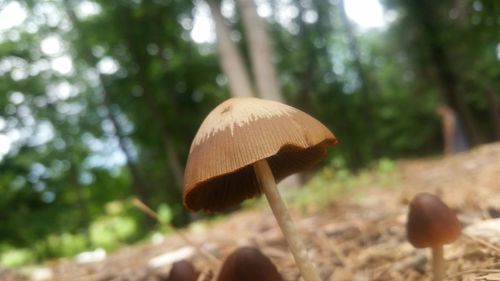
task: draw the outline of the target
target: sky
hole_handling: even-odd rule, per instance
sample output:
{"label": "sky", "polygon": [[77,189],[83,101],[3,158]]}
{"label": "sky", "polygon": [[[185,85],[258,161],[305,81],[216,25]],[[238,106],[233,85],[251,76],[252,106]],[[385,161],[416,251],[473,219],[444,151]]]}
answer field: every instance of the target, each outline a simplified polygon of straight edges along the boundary
{"label": "sky", "polygon": [[[383,27],[387,24],[388,20],[384,13],[383,7],[378,0],[344,0],[345,4],[346,12],[349,18],[362,29],[378,28]],[[195,17],[191,34],[193,40],[200,43],[214,42],[215,36],[209,10],[207,5],[203,1],[199,1],[195,13]],[[1,8],[0,15],[0,32],[4,31],[21,24],[27,17],[26,13],[18,2],[14,1]],[[287,4],[287,1],[282,1],[277,17],[280,22],[285,24],[299,12],[291,5]],[[91,15],[99,12],[99,7],[91,1],[83,1],[78,8],[78,12],[85,15]],[[41,46],[45,53],[57,53],[60,48],[60,43],[54,37],[49,40],[45,40],[44,44]],[[258,6],[258,14],[264,17],[270,16],[271,9],[267,1],[257,0]],[[234,9],[234,3],[225,0],[222,9],[223,14],[227,16],[231,14]],[[305,20],[313,22],[318,18],[314,11],[305,12]],[[64,59],[59,62],[67,65],[58,66],[63,69],[67,69],[68,65],[67,59]]]}
{"label": "sky", "polygon": [[[378,0],[344,0],[347,16],[362,30],[368,30],[372,28],[380,28],[386,26],[388,22],[382,6]],[[73,68],[71,57],[64,50],[62,42],[58,37],[53,36],[43,39],[40,47],[43,53],[51,57],[50,67],[61,74],[70,74]],[[198,1],[195,13],[195,17],[191,34],[192,39],[198,43],[211,43],[215,41],[215,37],[210,12],[204,1]],[[27,14],[23,7],[16,1],[11,2],[2,6],[0,12],[0,35],[5,31],[20,25],[27,19]],[[289,1],[283,0],[279,9],[279,13],[275,16],[282,25],[286,26],[298,13],[297,9],[288,3]],[[84,0],[76,9],[78,14],[84,17],[93,15],[100,12],[99,6],[90,0]],[[0,133],[0,162],[3,157],[10,149],[12,144],[15,140],[5,134]],[[105,74],[114,72],[119,66],[110,58],[104,58],[98,65],[100,71]],[[271,9],[267,0],[256,0],[259,15],[263,17],[267,17],[271,15]],[[227,18],[235,12],[234,1],[223,1],[222,12]],[[314,23],[317,19],[317,15],[315,11],[310,10],[304,13],[304,21]],[[5,125],[5,121],[0,115],[0,132]],[[498,51],[500,57],[500,43]],[[4,38],[0,36],[0,41]]]}
{"label": "sky", "polygon": [[[350,20],[363,30],[367,30],[371,28],[381,28],[387,25],[391,20],[391,15],[384,14],[384,10],[379,0],[344,0],[346,13]],[[212,22],[210,12],[208,7],[203,1],[199,1],[195,11],[195,17],[191,36],[194,41],[198,43],[210,43],[215,41],[214,27]],[[278,14],[276,17],[280,23],[285,26],[290,22],[292,18],[298,15],[297,9],[292,5],[286,4],[289,2],[285,0],[280,5]],[[259,15],[263,17],[267,17],[271,15],[271,8],[266,0],[256,0]],[[234,5],[229,1],[223,1],[222,10],[223,15],[227,17],[231,15],[231,11],[234,11]],[[307,11],[304,15],[304,20],[312,23],[316,21],[318,15],[313,11]]]}
{"label": "sky", "polygon": [[345,7],[347,15],[350,19],[363,29],[385,27],[383,26],[387,25],[388,20],[386,15],[384,15],[384,11],[382,6],[379,0],[345,0]]}
{"label": "sky", "polygon": [[11,2],[10,4],[4,5],[0,11],[0,31],[3,31],[16,26],[22,23],[26,18],[26,13],[19,3],[17,2]]}

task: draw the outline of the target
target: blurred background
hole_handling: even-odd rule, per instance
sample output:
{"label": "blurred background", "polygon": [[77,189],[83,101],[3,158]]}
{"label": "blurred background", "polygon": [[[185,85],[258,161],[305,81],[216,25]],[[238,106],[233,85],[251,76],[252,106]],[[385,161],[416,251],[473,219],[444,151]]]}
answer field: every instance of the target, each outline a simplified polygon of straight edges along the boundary
{"label": "blurred background", "polygon": [[[75,254],[98,247],[110,250],[152,236],[159,229],[131,204],[131,199],[138,197],[158,212],[161,218],[178,226],[186,225],[192,218],[182,206],[181,195],[184,166],[192,139],[204,117],[221,101],[241,93],[241,83],[232,83],[231,68],[242,64],[252,85],[260,73],[255,67],[247,34],[252,26],[242,15],[241,1],[128,0],[36,0],[15,1],[3,0],[0,6],[0,266],[12,266]],[[326,124],[341,141],[322,164],[353,173],[371,165],[403,158],[427,157],[460,151],[500,139],[500,1],[490,0],[256,0],[255,10],[265,24],[279,88],[273,97],[309,113]],[[269,98],[258,84],[253,95]]]}

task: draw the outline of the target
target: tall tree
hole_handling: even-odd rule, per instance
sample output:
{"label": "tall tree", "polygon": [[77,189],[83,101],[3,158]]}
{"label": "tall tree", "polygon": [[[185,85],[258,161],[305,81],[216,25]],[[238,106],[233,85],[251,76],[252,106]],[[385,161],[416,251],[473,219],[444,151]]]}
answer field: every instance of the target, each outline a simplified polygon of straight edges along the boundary
{"label": "tall tree", "polygon": [[141,47],[141,43],[136,41],[131,29],[128,27],[128,23],[134,20],[130,10],[122,5],[118,5],[119,9],[117,14],[115,23],[122,35],[131,58],[137,69],[137,77],[144,99],[150,110],[151,114],[160,134],[163,144],[164,154],[175,182],[175,186],[179,192],[182,192],[183,180],[183,166],[180,161],[177,150],[174,144],[166,122],[166,118],[159,106],[159,102],[155,94],[155,90],[150,84],[148,77],[148,61],[146,50]]}
{"label": "tall tree", "polygon": [[474,120],[469,109],[463,99],[463,94],[459,90],[460,80],[452,65],[446,45],[443,41],[438,19],[437,20],[436,10],[433,5],[429,0],[405,0],[409,13],[420,27],[422,31],[423,37],[426,43],[432,65],[436,73],[436,79],[441,91],[443,100],[458,114],[459,124],[463,124],[467,133],[468,139],[471,144],[475,145],[480,142],[480,137]]}
{"label": "tall tree", "polygon": [[253,0],[238,0],[239,8],[242,18],[250,54],[252,67],[252,71],[257,88],[258,95],[263,98],[283,102],[285,102],[281,92],[275,68],[273,62],[273,54],[265,20],[257,14],[257,8]]}
{"label": "tall tree", "polygon": [[[361,54],[359,44],[354,33],[351,23],[347,16],[345,8],[344,0],[339,0],[338,4],[339,6],[340,18],[344,28],[355,69],[361,86],[360,94],[363,96],[362,109],[362,114],[364,115],[366,122],[366,132],[373,132],[375,126],[375,119],[376,115],[374,112],[374,106],[375,86],[363,65],[361,58]],[[378,144],[375,138],[369,138],[368,141],[370,148],[367,152],[368,162],[374,156],[380,156],[382,145]],[[375,153],[378,155],[373,155]]]}
{"label": "tall tree", "polygon": [[[273,54],[271,42],[267,28],[267,24],[265,20],[257,14],[257,6],[253,0],[238,0],[239,8],[242,19],[250,55],[253,75],[257,90],[257,95],[265,99],[274,100],[280,102],[285,102],[281,91],[277,73],[273,61]],[[285,180],[281,185],[288,188],[300,186],[301,182],[299,175],[292,175]]]}
{"label": "tall tree", "polygon": [[207,0],[215,25],[215,31],[216,31],[219,60],[222,69],[228,80],[229,88],[231,95],[236,97],[243,96],[254,96],[254,92],[241,54],[236,45],[232,40],[230,34],[230,28],[226,25],[225,20],[220,10],[220,4],[219,0]]}
{"label": "tall tree", "polygon": [[[99,71],[97,75],[102,94],[100,98],[101,103],[107,110],[107,116],[111,123],[120,147],[126,158],[126,163],[132,179],[132,184],[136,194],[144,202],[149,202],[149,193],[144,178],[132,157],[132,153],[127,142],[126,137],[113,109],[113,103],[102,74]],[[83,56],[91,68],[97,68],[98,58],[91,52],[91,48],[88,44],[87,34],[80,28],[81,24],[72,7],[74,7],[70,0],[64,0],[64,4],[66,12],[74,28],[74,33],[77,34],[76,40],[83,45],[79,50],[85,50]]]}

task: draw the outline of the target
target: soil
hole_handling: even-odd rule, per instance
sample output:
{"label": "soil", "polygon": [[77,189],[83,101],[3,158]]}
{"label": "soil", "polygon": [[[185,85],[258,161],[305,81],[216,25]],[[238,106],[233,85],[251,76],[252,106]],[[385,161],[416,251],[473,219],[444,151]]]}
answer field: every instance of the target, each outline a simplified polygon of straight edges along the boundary
{"label": "soil", "polygon": [[[406,240],[405,227],[408,203],[417,192],[430,192],[439,196],[457,213],[464,232],[457,241],[445,247],[445,252],[447,280],[500,280],[500,143],[482,146],[469,152],[433,159],[402,160],[398,161],[394,172],[397,178],[397,187],[387,187],[382,183],[374,181],[359,187],[355,193],[344,193],[325,208],[317,209],[311,208],[304,212],[292,209],[292,215],[312,258],[319,270],[322,280],[431,280],[430,249],[415,249]],[[176,254],[187,257],[202,274],[199,280],[209,280],[216,272],[216,267],[201,255],[194,253],[178,235],[171,235],[159,241],[125,247],[108,255],[103,261],[79,263],[73,259],[63,260],[44,264],[42,270],[31,268],[0,273],[0,280],[31,280],[24,276],[28,273],[39,280],[117,280],[167,280],[172,260],[164,262],[164,266],[151,266],[152,259],[163,254],[176,260]],[[257,247],[275,263],[286,281],[300,280],[299,272],[271,213],[268,208],[256,207],[238,212],[221,221],[195,225],[182,232],[192,240],[220,261],[239,246],[248,245]]]}

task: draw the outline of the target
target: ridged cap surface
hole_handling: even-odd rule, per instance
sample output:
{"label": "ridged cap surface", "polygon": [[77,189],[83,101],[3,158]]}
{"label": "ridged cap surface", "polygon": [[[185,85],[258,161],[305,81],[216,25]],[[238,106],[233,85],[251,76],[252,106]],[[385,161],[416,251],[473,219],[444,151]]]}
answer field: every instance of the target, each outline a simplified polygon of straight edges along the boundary
{"label": "ridged cap surface", "polygon": [[251,164],[263,159],[267,159],[277,182],[287,176],[310,167],[320,161],[326,154],[327,147],[337,143],[335,136],[321,123],[307,114],[297,109],[277,102],[254,98],[231,98],[217,106],[204,120],[195,137],[191,146],[185,172],[183,197],[185,206],[192,210],[220,211],[260,194],[258,184]]}
{"label": "ridged cap surface", "polygon": [[419,193],[411,200],[407,224],[407,236],[410,243],[417,248],[432,247],[439,246],[450,243],[457,239],[461,232],[461,226],[455,213],[443,202],[436,196],[429,193]]}

